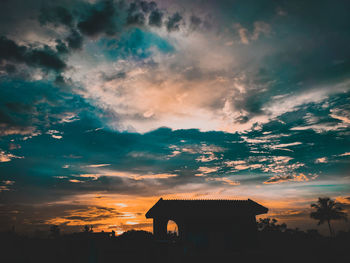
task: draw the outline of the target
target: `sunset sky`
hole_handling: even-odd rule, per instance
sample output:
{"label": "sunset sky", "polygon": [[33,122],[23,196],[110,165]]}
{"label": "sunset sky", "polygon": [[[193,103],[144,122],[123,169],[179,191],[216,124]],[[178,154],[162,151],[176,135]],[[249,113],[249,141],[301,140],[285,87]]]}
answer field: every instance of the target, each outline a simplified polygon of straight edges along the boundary
{"label": "sunset sky", "polygon": [[[319,197],[328,196],[340,202],[350,211],[350,1],[285,1],[183,0],[165,1],[25,0],[0,0],[0,230],[7,230],[14,226],[21,232],[48,230],[50,224],[60,225],[62,231],[81,231],[83,225],[92,224],[96,230],[123,232],[131,228],[151,230],[152,222],[143,215],[160,198],[196,198],[251,199],[271,209],[267,215],[296,228],[317,228],[317,222],[309,218],[310,206]],[[338,224],[336,230],[350,228],[350,222]]]}

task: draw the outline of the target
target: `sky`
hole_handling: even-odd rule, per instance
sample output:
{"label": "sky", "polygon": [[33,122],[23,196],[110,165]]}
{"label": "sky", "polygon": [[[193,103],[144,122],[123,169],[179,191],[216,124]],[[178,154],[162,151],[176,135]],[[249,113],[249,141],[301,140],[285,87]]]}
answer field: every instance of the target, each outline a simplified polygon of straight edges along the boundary
{"label": "sky", "polygon": [[[327,195],[342,204],[350,213],[350,23],[348,17],[350,1],[251,1],[178,0],[174,1],[64,0],[1,0],[0,8],[0,230],[8,230],[14,225],[18,231],[28,233],[47,231],[49,225],[56,224],[64,231],[81,231],[83,225],[94,225],[95,231],[115,231],[119,233],[131,229],[152,230],[152,222],[143,215],[159,198],[226,199],[251,199],[270,208],[266,216],[275,218],[291,227],[325,229],[309,218],[310,204]],[[336,230],[349,229],[349,221],[336,224]]]}

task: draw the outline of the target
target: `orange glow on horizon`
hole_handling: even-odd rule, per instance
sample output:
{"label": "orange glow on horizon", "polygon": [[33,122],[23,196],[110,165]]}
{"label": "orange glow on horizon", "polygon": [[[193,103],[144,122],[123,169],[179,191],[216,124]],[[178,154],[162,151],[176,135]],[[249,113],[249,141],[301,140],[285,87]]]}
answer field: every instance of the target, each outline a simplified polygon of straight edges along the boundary
{"label": "orange glow on horizon", "polygon": [[[234,198],[226,196],[213,196],[208,194],[188,193],[175,194],[147,197],[141,197],[124,195],[102,194],[93,194],[74,196],[75,203],[89,206],[89,210],[85,211],[77,210],[68,210],[65,216],[53,218],[45,223],[52,224],[72,226],[76,226],[93,225],[95,232],[103,231],[108,232],[114,230],[118,235],[131,229],[148,231],[152,232],[152,219],[145,219],[145,214],[161,197],[165,199],[248,199],[237,196]],[[252,199],[255,201],[269,208],[268,214],[257,216],[257,219],[266,217],[275,218],[281,223],[283,222],[288,223],[298,222],[302,224],[303,221],[311,221],[308,215],[310,211],[310,204],[317,200],[306,200],[301,198],[298,200],[276,200]],[[346,201],[350,203],[345,197],[338,197],[336,200],[341,202]],[[72,200],[67,200],[62,203],[72,202]],[[89,218],[88,222],[83,218]]]}

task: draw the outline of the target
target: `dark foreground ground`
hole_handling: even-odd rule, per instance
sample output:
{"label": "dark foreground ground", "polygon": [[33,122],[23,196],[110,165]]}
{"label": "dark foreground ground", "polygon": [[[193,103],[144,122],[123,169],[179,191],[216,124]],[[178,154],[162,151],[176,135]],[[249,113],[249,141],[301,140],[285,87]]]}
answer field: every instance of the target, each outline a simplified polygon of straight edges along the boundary
{"label": "dark foreground ground", "polygon": [[218,262],[294,262],[298,263],[305,262],[342,262],[346,263],[350,262],[350,232],[343,232],[332,238],[323,237],[314,232],[307,233],[299,231],[281,232],[259,232],[260,246],[256,248],[251,248],[222,250],[218,248],[214,250],[208,247],[196,247],[171,241],[162,243],[154,241],[151,233],[140,231],[130,231],[118,237],[99,236],[88,233],[81,233],[73,235],[60,236],[53,238],[32,238],[21,236],[11,233],[2,233],[0,237],[0,263],[39,263],[43,262],[48,263],[71,263],[87,262],[85,263],[136,262],[146,263],[151,262]]}

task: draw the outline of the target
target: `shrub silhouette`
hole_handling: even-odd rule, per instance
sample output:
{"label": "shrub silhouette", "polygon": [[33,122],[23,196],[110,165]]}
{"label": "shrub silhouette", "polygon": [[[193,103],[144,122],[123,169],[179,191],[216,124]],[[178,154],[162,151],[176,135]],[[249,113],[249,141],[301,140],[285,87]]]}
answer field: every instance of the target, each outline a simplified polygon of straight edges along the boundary
{"label": "shrub silhouette", "polygon": [[261,217],[257,223],[257,226],[259,231],[263,231],[270,232],[275,231],[282,232],[286,231],[287,227],[288,226],[284,223],[280,224],[277,224],[277,220],[276,219],[264,218],[263,220]]}
{"label": "shrub silhouette", "polygon": [[153,234],[150,232],[145,231],[141,230],[130,230],[118,236],[118,239],[123,240],[144,241],[154,240],[153,239]]}
{"label": "shrub silhouette", "polygon": [[85,225],[83,229],[83,232],[88,233],[92,233],[93,231],[93,225]]}

